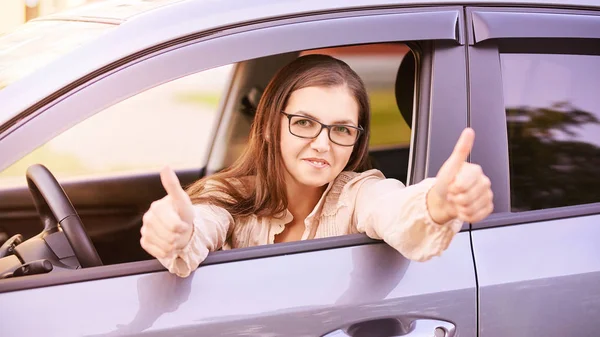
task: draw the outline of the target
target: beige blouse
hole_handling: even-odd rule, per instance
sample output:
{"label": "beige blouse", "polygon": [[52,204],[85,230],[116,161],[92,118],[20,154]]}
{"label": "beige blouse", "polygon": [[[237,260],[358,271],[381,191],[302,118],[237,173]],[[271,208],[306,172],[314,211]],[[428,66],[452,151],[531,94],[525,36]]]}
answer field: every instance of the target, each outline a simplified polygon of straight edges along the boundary
{"label": "beige blouse", "polygon": [[[462,221],[455,219],[443,224],[437,224],[430,217],[426,204],[426,196],[436,179],[430,178],[406,188],[400,181],[393,179],[386,179],[380,171],[374,169],[361,173],[343,171],[334,181],[330,183],[316,206],[304,221],[305,229],[302,239],[322,238],[357,233],[364,233],[371,238],[384,241],[409,259],[417,261],[425,261],[435,256],[439,256],[448,246],[452,238],[462,228]],[[212,205],[196,204],[195,208],[194,230],[189,243],[182,249],[170,256],[159,260],[170,272],[184,278],[197,268],[210,252],[220,249],[228,249],[270,244],[274,244],[275,236],[283,231],[286,224],[291,222],[293,217],[288,210],[276,217],[258,217],[254,215],[245,217],[233,218],[225,209]]]}

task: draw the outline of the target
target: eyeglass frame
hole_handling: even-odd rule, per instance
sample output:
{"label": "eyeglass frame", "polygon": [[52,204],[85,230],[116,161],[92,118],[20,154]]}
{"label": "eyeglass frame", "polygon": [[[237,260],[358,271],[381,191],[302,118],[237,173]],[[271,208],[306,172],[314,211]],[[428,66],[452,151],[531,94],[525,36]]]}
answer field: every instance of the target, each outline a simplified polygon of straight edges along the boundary
{"label": "eyeglass frame", "polygon": [[[327,129],[327,134],[330,141],[336,145],[348,147],[356,145],[362,134],[365,131],[363,127],[359,125],[358,127],[352,125],[340,124],[335,124],[329,125],[322,123],[314,118],[305,115],[291,114],[287,113],[284,111],[279,111],[288,118],[288,129],[289,133],[299,138],[308,139],[315,139],[320,135],[324,128]],[[321,127],[314,137],[306,137],[295,134],[291,131],[291,119],[294,117],[301,117],[305,119],[308,119],[317,123],[322,126]],[[358,131],[356,138],[353,144],[349,145],[345,145],[337,143],[331,138],[331,134],[330,132],[332,127],[338,127],[340,126],[352,128]]]}

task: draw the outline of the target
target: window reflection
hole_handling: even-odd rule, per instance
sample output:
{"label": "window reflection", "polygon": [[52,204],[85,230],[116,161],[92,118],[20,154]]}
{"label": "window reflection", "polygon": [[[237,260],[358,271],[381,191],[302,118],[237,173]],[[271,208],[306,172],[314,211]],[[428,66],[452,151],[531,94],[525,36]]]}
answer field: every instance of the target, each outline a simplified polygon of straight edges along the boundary
{"label": "window reflection", "polygon": [[506,54],[501,54],[501,60],[508,131],[511,193],[511,207],[514,212],[591,203],[600,201],[600,133],[600,57],[587,55]]}

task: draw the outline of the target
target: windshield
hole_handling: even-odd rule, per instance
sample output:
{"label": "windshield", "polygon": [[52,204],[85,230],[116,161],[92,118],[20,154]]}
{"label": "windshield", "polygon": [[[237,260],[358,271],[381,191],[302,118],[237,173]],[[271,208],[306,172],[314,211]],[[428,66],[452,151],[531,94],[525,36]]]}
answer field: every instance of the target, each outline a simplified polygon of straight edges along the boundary
{"label": "windshield", "polygon": [[71,21],[33,21],[21,26],[15,30],[0,36],[0,90],[23,77],[83,44],[94,39],[118,25],[89,22]]}

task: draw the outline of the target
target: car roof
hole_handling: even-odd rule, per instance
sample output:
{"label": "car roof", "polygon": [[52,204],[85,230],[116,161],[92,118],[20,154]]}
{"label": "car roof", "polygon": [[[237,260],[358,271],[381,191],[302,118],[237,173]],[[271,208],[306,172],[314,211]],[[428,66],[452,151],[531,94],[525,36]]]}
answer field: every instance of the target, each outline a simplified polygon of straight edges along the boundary
{"label": "car roof", "polygon": [[171,4],[184,0],[107,0],[65,10],[54,14],[45,16],[32,20],[33,21],[59,20],[78,21],[88,21],[112,23],[119,24],[137,15]]}
{"label": "car roof", "polygon": [[110,0],[103,2],[95,3],[68,11],[35,20],[30,24],[45,22],[82,22],[107,24],[115,27],[54,61],[0,90],[0,126],[19,115],[33,104],[51,95],[56,91],[85,76],[92,70],[98,69],[117,61],[123,57],[190,34],[218,29],[224,27],[282,17],[294,17],[311,13],[334,12],[342,10],[390,6],[430,6],[453,5],[518,6],[592,8],[600,8],[599,0],[568,0],[568,4],[558,0],[506,0],[500,1],[442,0],[263,0]]}
{"label": "car roof", "polygon": [[[279,15],[286,14],[296,14],[310,12],[333,11],[342,9],[389,5],[422,6],[448,5],[483,6],[518,6],[553,7],[558,6],[600,8],[600,1],[594,0],[477,0],[465,0],[461,1],[453,0],[330,0],[326,1],[318,0],[270,0],[266,1],[206,0],[110,0],[79,7],[41,18],[41,20],[50,19],[89,20],[97,19],[118,22],[124,22],[134,17],[165,6],[180,3],[180,8],[203,8],[202,13],[208,15],[226,13],[234,22],[239,13],[246,19],[248,14],[255,15],[254,19],[263,19],[269,16],[269,11],[249,10],[258,7],[264,8],[264,5],[275,6]],[[173,21],[173,17],[168,21]]]}
{"label": "car roof", "polygon": [[[218,12],[227,12],[235,21],[236,13],[244,12],[263,3],[271,5],[278,4],[280,13],[292,14],[310,11],[334,11],[344,8],[387,5],[426,6],[443,5],[455,5],[476,6],[480,5],[491,6],[547,6],[600,7],[600,2],[596,0],[491,0],[382,0],[330,0],[326,1],[318,0],[305,0],[301,1],[279,0],[260,1],[210,0],[110,0],[79,7],[44,17],[37,20],[56,19],[83,20],[108,20],[112,22],[123,22],[136,16],[167,5],[182,3],[181,8],[189,6],[204,7],[206,15],[214,14]],[[254,11],[255,19],[265,18],[269,12]]]}

